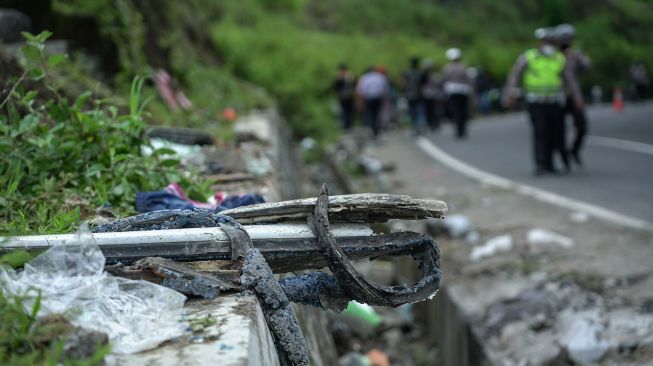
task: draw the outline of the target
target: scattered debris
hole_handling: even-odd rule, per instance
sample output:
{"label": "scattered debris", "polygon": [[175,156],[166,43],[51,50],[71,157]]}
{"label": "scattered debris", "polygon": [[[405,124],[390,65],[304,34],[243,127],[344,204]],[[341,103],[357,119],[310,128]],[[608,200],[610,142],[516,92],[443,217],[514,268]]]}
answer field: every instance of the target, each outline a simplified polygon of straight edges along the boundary
{"label": "scattered debris", "polygon": [[[396,219],[412,220],[423,219],[431,217],[440,218],[446,214],[447,206],[443,201],[415,199],[405,195],[379,194],[366,193],[362,194],[339,195],[329,196],[328,213],[331,222],[361,222],[365,223],[384,222],[391,218]],[[224,211],[222,213],[233,218],[242,224],[293,221],[301,220],[307,217],[313,210],[316,203],[316,198],[303,199],[246,206]]]}
{"label": "scattered debris", "polygon": [[461,238],[471,231],[471,223],[469,219],[465,216],[461,215],[451,215],[443,218],[443,223],[446,229],[449,236],[453,238]]}
{"label": "scattered debris", "polygon": [[526,240],[532,252],[539,252],[552,251],[560,249],[568,249],[574,246],[574,242],[572,239],[547,229],[541,228],[535,228],[528,231]]}
{"label": "scattered debris", "polygon": [[[41,296],[38,317],[65,313],[73,324],[87,329],[106,333],[112,344],[112,351],[118,353],[133,353],[155,347],[161,342],[181,334],[186,327],[180,320],[181,312],[186,297],[176,291],[145,281],[137,281],[111,276],[103,271],[105,258],[90,234],[81,231],[73,242],[53,247],[26,264],[22,272],[17,273],[12,269],[0,266],[0,281],[4,295],[22,296],[26,299],[24,303],[26,309],[31,309],[34,301]],[[157,329],[156,333],[150,330]]]}
{"label": "scattered debris", "polygon": [[354,301],[350,301],[345,309],[344,314],[357,318],[368,324],[372,327],[375,327],[382,323],[382,318],[374,309],[374,308],[366,304],[362,304],[358,302]]}
{"label": "scattered debris", "polygon": [[479,232],[477,231],[469,231],[465,236],[465,242],[469,245],[476,245],[480,238],[481,237]]}
{"label": "scattered debris", "polygon": [[641,313],[631,307],[608,303],[599,294],[585,290],[570,280],[555,281],[544,276],[533,276],[531,285],[515,296],[493,304],[488,307],[480,322],[474,326],[493,348],[489,357],[497,363],[507,363],[535,365],[564,364],[575,363],[585,365],[594,364],[611,354],[619,354],[636,348],[653,350],[653,315]]}
{"label": "scattered debris", "polygon": [[181,90],[174,90],[173,85],[173,80],[169,73],[162,69],[157,69],[153,76],[156,87],[160,95],[171,111],[176,111],[180,109],[187,110],[192,108],[192,103]]}
{"label": "scattered debris", "polygon": [[604,329],[599,311],[597,308],[578,312],[579,311],[568,310],[560,314],[558,321],[561,326],[560,333],[560,344],[565,347],[571,359],[581,364],[591,364],[598,360],[606,353],[611,344],[601,334]]}
{"label": "scattered debris", "polygon": [[570,213],[569,218],[571,222],[579,224],[585,223],[589,221],[589,214],[586,212],[580,211],[577,211]]}
{"label": "scattered debris", "polygon": [[[408,218],[441,217],[447,209],[441,201],[422,200],[384,194],[366,194],[329,197],[325,184],[318,198],[241,207],[229,211],[241,220],[258,225],[242,226],[229,217],[203,210],[158,211],[116,221],[97,229],[96,238],[107,241],[95,248],[104,262],[100,248],[128,262],[153,252],[169,258],[144,258],[129,267],[114,266],[111,271],[133,277],[138,270],[151,273],[143,277],[189,295],[215,299],[221,291],[250,290],[257,294],[282,359],[291,365],[309,365],[306,343],[290,305],[291,301],[340,312],[353,300],[370,305],[395,307],[432,298],[438,290],[441,276],[439,250],[432,238],[417,233],[399,232],[383,235],[373,235],[368,225],[374,222]],[[374,258],[382,255],[397,256],[410,255],[418,264],[422,278],[413,286],[398,285],[394,286],[377,285],[364,278],[350,262],[350,258]],[[171,259],[193,260],[229,259],[233,267],[209,272],[197,270]],[[278,272],[321,268],[327,265],[333,275],[322,272],[308,272],[278,281],[274,276],[273,268]],[[48,236],[17,238],[19,244],[34,248],[50,244]],[[157,229],[163,230],[180,229],[173,232],[141,231]],[[330,215],[335,221],[348,223],[330,225]],[[240,278],[234,276],[234,269],[240,270]],[[261,224],[270,221],[291,223]],[[307,220],[309,225],[293,223]],[[194,232],[186,227],[201,227]],[[21,246],[12,243],[9,248]],[[115,233],[116,230],[133,232]]]}
{"label": "scattered debris", "polygon": [[506,253],[512,250],[513,246],[513,240],[511,234],[506,234],[489,239],[483,246],[473,248],[470,254],[470,261],[476,261],[499,254]]}
{"label": "scattered debris", "polygon": [[234,125],[234,131],[238,137],[238,141],[247,141],[254,140],[265,143],[271,143],[273,138],[273,132],[272,127],[267,119],[263,115],[252,115],[241,117],[238,121],[238,123]]}
{"label": "scattered debris", "polygon": [[226,280],[222,279],[215,275],[200,272],[188,267],[183,264],[168,259],[149,257],[135,263],[135,267],[150,270],[156,275],[162,277],[161,285],[168,287],[187,295],[199,296],[210,299],[215,299],[221,291],[238,290],[239,286]]}
{"label": "scattered debris", "polygon": [[200,202],[192,200],[185,194],[183,189],[178,183],[171,183],[164,190],[153,192],[136,192],[135,203],[136,210],[143,213],[155,211],[177,209],[203,209],[218,212],[243,206],[256,204],[265,202],[265,200],[260,194],[245,194],[228,196],[222,192],[217,192],[205,202]]}
{"label": "scattered debris", "polygon": [[310,137],[306,137],[301,140],[299,145],[302,150],[306,151],[311,150],[317,146],[318,146],[318,144],[316,140]]}

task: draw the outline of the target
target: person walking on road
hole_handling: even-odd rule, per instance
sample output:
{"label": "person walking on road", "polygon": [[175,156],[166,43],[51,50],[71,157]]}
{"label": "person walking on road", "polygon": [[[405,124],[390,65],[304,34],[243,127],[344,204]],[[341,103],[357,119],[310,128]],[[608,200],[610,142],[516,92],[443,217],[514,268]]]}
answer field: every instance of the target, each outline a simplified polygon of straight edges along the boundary
{"label": "person walking on road", "polygon": [[553,161],[553,151],[559,151],[566,171],[570,170],[564,140],[564,126],[562,116],[562,108],[564,101],[563,83],[569,87],[577,108],[583,109],[583,101],[576,81],[571,74],[571,70],[565,66],[565,56],[555,48],[552,29],[539,28],[535,32],[535,36],[539,41],[539,46],[533,49],[529,49],[519,56],[509,75],[506,87],[506,101],[509,108],[514,108],[519,94],[518,85],[523,85],[529,114],[533,129],[533,144],[536,169],[534,173],[538,176],[548,172],[556,172]]}
{"label": "person walking on road", "polygon": [[344,63],[339,66],[339,73],[333,84],[332,89],[337,95],[340,107],[340,116],[343,129],[346,131],[352,129],[355,109],[354,102],[355,80],[348,68]]}
{"label": "person walking on road", "polygon": [[467,125],[470,97],[473,96],[474,88],[474,83],[467,73],[467,66],[461,61],[462,57],[462,53],[460,49],[456,48],[451,48],[446,51],[446,57],[450,62],[444,66],[442,73],[444,87],[444,91],[446,95],[452,119],[456,127],[456,138],[461,139],[466,138],[467,134]]}
{"label": "person walking on road", "polygon": [[374,138],[377,138],[380,132],[380,112],[385,99],[388,94],[388,82],[387,77],[376,69],[370,67],[360,78],[356,87],[356,94],[361,102],[363,111],[363,115],[366,126],[370,128],[373,134]]}
{"label": "person walking on road", "polygon": [[[566,60],[565,65],[578,85],[578,75],[591,67],[591,60],[579,50],[572,48],[571,44],[575,36],[575,30],[573,26],[568,24],[561,24],[555,28],[555,37],[560,50],[564,55]],[[566,99],[563,111],[563,124],[568,113],[572,115],[575,132],[575,136],[570,150],[571,156],[577,164],[582,165],[582,161],[580,152],[584,138],[587,132],[587,120],[584,108],[578,108],[575,102],[569,86],[565,84],[564,87]]]}
{"label": "person walking on road", "polygon": [[436,132],[439,127],[440,123],[440,117],[438,105],[438,101],[442,99],[441,84],[439,77],[435,72],[433,62],[430,60],[425,60],[424,62],[422,74],[420,80],[420,86],[421,104],[424,112],[424,116],[427,125],[432,132]]}
{"label": "person walking on road", "polygon": [[642,61],[638,60],[633,63],[630,69],[630,74],[634,85],[636,97],[639,101],[646,99],[648,95],[650,85],[650,81],[648,75],[646,67]]}
{"label": "person walking on road", "polygon": [[402,74],[401,85],[404,97],[408,105],[408,112],[412,130],[414,134],[418,134],[420,129],[421,113],[420,98],[421,100],[420,85],[421,71],[419,68],[419,60],[416,56],[410,59],[410,68]]}

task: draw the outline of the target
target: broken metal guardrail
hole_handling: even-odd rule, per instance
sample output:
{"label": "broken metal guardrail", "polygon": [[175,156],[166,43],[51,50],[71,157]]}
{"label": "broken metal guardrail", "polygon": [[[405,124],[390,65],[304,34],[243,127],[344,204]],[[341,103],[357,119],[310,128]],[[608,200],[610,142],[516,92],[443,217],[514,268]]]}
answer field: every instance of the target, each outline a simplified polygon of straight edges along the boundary
{"label": "broken metal guardrail", "polygon": [[[393,306],[421,301],[431,297],[437,292],[441,276],[439,250],[432,238],[417,233],[403,232],[374,236],[368,227],[357,223],[385,222],[390,219],[421,219],[429,217],[444,217],[447,205],[440,201],[412,199],[408,196],[381,194],[329,196],[324,184],[318,198],[246,206],[216,214],[201,210],[189,211],[176,210],[150,213],[119,220],[99,228],[93,236],[109,263],[118,263],[106,269],[114,274],[151,280],[189,295],[216,298],[221,291],[253,290],[258,296],[283,364],[305,365],[309,363],[306,345],[300,328],[289,305],[290,301],[341,312],[351,299],[372,305]],[[423,275],[415,286],[381,286],[367,281],[350,263],[350,259],[373,258],[384,256],[413,256]],[[67,235],[17,236],[9,244],[0,247],[0,251],[20,249],[39,251],[64,242],[72,237]],[[321,268],[329,266],[333,275],[322,272],[308,272],[277,281],[273,274]],[[225,261],[210,270],[202,270],[181,262],[193,262],[219,259]],[[242,226],[238,222],[258,225]],[[308,225],[295,222],[307,220]]]}

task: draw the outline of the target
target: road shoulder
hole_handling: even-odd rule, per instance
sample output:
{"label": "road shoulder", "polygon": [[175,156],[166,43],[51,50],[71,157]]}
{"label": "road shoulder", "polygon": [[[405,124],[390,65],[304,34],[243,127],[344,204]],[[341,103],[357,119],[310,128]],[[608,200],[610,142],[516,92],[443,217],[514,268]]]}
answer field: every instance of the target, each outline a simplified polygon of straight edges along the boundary
{"label": "road shoulder", "polygon": [[[437,236],[443,252],[444,281],[442,294],[429,306],[427,318],[444,320],[443,316],[455,313],[463,325],[469,326],[476,339],[462,349],[460,344],[442,348],[443,364],[474,364],[471,348],[479,350],[487,360],[501,364],[526,361],[530,364],[542,364],[566,357],[576,361],[594,357],[602,363],[619,363],[646,364],[642,361],[653,353],[653,315],[650,308],[653,303],[653,270],[650,265],[653,254],[653,232],[592,211],[588,216],[578,205],[556,204],[537,194],[518,194],[519,189],[500,179],[473,179],[431,158],[417,146],[415,141],[402,132],[386,135],[384,142],[369,151],[369,155],[396,166],[396,170],[386,178],[393,193],[403,193],[418,197],[443,199],[450,207],[449,215],[462,215],[470,221],[475,235],[457,238]],[[491,239],[509,235],[511,247],[473,261],[470,255],[480,250]],[[564,245],[553,241],[529,239],[534,229],[557,234],[569,240]],[[430,324],[433,339],[446,339],[445,334],[450,327],[443,324]],[[568,324],[575,324],[574,329],[585,329],[586,333],[574,334]],[[625,322],[624,318],[637,319],[637,324]],[[600,336],[592,338],[589,334],[595,330]],[[586,346],[578,347],[579,341],[585,341]],[[526,313],[514,309],[529,309]],[[604,324],[595,329],[593,324]]]}

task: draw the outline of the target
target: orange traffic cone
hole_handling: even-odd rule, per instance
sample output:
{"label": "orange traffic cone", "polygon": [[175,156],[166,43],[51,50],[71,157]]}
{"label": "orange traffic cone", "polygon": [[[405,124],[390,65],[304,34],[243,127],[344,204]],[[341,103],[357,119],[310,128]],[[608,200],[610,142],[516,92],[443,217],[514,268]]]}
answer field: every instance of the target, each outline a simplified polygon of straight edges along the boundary
{"label": "orange traffic cone", "polygon": [[622,92],[621,88],[615,88],[613,91],[613,109],[618,112],[622,112],[624,108],[624,104]]}

